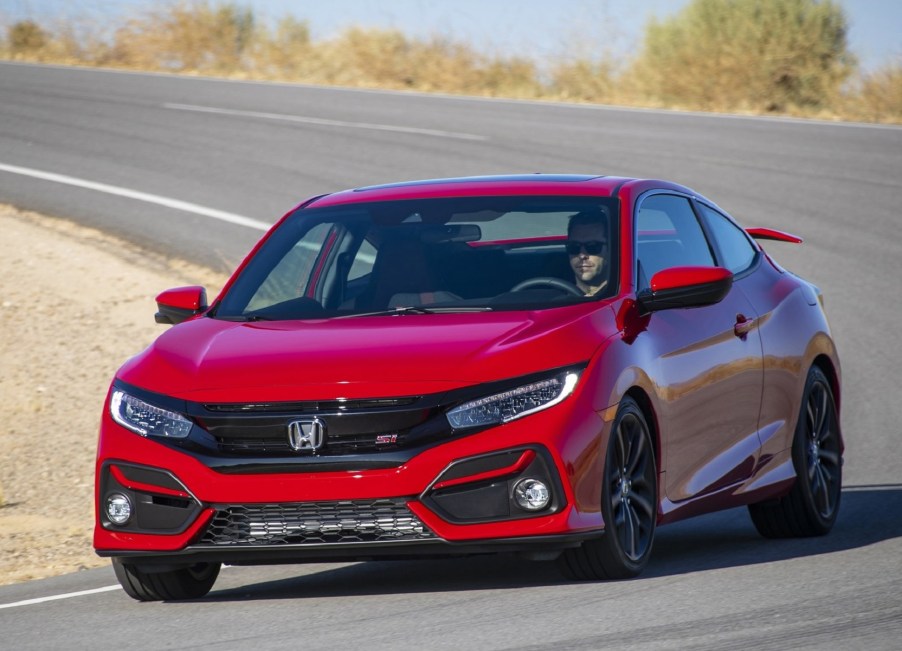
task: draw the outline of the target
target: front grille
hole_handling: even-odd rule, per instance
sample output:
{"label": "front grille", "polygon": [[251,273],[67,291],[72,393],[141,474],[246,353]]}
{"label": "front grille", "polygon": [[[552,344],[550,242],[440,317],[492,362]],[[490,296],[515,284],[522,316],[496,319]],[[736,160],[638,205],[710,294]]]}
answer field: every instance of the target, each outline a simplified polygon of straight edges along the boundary
{"label": "front grille", "polygon": [[[188,403],[188,414],[209,437],[198,435],[193,439],[221,458],[246,459],[276,457],[296,459],[391,453],[416,447],[428,440],[434,440],[448,435],[450,427],[443,415],[448,406],[441,401],[442,396],[387,398],[279,403],[206,404]],[[324,440],[322,446],[312,456],[309,450],[296,451],[289,445],[289,426],[294,421],[315,418],[323,422]]]}
{"label": "front grille", "polygon": [[[357,454],[398,449],[404,445],[405,433],[388,433],[384,434],[368,434],[337,437],[327,440],[325,454]],[[287,434],[277,437],[255,438],[238,438],[216,437],[220,451],[236,454],[289,453],[298,454],[289,446]]]}
{"label": "front grille", "polygon": [[219,546],[232,545],[282,545],[406,541],[435,539],[435,535],[408,509],[404,497],[375,500],[219,506],[200,543]]}

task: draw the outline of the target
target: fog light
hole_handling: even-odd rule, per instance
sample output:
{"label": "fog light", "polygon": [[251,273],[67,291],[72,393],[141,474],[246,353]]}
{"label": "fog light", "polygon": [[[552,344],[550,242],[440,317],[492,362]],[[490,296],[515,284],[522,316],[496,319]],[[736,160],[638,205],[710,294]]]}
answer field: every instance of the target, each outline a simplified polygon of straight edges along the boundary
{"label": "fog light", "polygon": [[514,498],[518,506],[527,511],[538,511],[547,507],[551,500],[551,494],[549,488],[541,481],[534,479],[528,478],[519,481],[514,488]]}
{"label": "fog light", "polygon": [[119,525],[123,525],[127,523],[132,514],[132,506],[130,500],[126,495],[119,493],[113,493],[108,496],[106,500],[106,511],[108,519],[114,524]]}

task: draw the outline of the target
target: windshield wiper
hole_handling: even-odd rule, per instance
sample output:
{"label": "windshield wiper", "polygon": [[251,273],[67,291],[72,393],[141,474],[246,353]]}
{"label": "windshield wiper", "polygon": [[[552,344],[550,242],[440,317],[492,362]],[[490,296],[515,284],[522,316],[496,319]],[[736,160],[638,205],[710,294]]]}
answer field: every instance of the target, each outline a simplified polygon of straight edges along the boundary
{"label": "windshield wiper", "polygon": [[427,308],[419,306],[402,306],[384,310],[365,313],[352,314],[335,317],[341,319],[358,317],[404,315],[417,314],[461,313],[476,312],[487,312],[492,311],[492,307],[482,306],[437,307],[431,308]]}

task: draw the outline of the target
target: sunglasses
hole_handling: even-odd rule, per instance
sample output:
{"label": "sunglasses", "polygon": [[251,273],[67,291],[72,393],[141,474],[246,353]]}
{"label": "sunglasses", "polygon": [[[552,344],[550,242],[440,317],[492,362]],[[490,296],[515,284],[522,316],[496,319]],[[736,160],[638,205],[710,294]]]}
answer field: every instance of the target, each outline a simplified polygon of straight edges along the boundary
{"label": "sunglasses", "polygon": [[571,241],[566,242],[565,247],[567,253],[571,256],[579,255],[584,250],[589,255],[600,255],[602,251],[606,248],[607,243],[603,241],[586,241],[584,242],[571,240]]}

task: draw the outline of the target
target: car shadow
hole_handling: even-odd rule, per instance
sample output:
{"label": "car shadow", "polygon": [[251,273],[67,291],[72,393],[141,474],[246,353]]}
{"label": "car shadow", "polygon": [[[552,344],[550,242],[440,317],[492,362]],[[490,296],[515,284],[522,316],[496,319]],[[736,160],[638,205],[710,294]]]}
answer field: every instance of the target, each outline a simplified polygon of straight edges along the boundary
{"label": "car shadow", "polygon": [[663,527],[658,531],[653,558],[643,577],[664,576],[729,567],[766,563],[843,551],[862,547],[890,539],[902,537],[902,484],[873,486],[844,487],[839,515],[832,531],[826,536],[805,538],[765,539],[757,533],[745,508],[731,510],[687,520]]}
{"label": "car shadow", "polygon": [[[840,514],[832,532],[826,536],[810,538],[768,540],[757,534],[745,507],[694,518],[662,527],[658,530],[651,562],[638,580],[786,560],[855,549],[902,536],[902,484],[846,487],[843,491]],[[553,563],[528,561],[515,555],[498,554],[457,558],[356,563],[277,580],[212,591],[203,601],[207,602],[314,598],[505,589],[566,584]]]}

